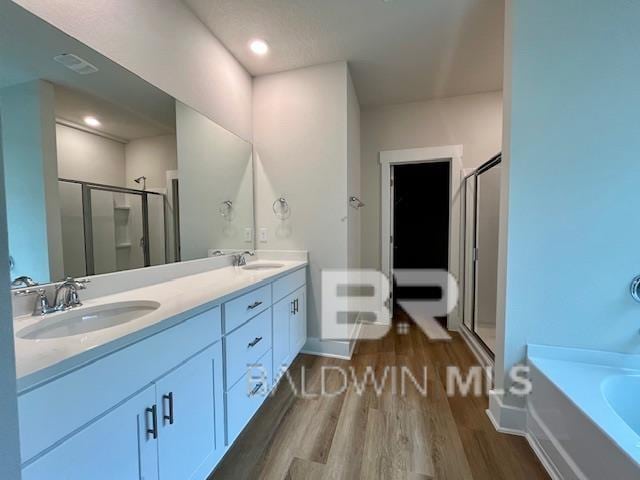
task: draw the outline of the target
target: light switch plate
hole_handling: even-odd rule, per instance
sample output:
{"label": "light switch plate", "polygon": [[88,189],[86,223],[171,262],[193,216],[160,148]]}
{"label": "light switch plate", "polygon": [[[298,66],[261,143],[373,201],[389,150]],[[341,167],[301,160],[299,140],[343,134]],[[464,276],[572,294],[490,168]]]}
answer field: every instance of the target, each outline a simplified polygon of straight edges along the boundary
{"label": "light switch plate", "polygon": [[253,229],[250,227],[248,227],[244,229],[244,241],[247,242],[251,242],[253,239]]}
{"label": "light switch plate", "polygon": [[268,229],[263,227],[264,228],[260,228],[259,235],[259,239],[261,243],[267,243],[268,241]]}

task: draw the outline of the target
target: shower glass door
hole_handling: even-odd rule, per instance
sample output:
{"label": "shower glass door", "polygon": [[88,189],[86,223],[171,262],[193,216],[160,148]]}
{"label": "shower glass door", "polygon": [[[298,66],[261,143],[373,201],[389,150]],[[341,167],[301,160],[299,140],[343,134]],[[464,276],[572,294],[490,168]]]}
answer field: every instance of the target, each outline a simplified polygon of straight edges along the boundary
{"label": "shower glass door", "polygon": [[60,179],[59,184],[63,246],[63,256],[65,275],[76,277],[127,270],[168,263],[172,249],[167,243],[167,205],[164,193],[131,189],[122,187],[94,184],[73,180]]}
{"label": "shower glass door", "polygon": [[500,196],[501,155],[497,155],[463,180],[461,192],[461,210],[462,226],[460,235],[461,247],[460,267],[462,292],[462,319],[463,327],[472,334],[485,348],[489,355],[494,356],[496,344],[497,286]]}
{"label": "shower glass door", "polygon": [[499,231],[500,189],[501,166],[498,164],[480,172],[476,177],[476,237],[475,266],[475,298],[474,331],[491,352],[495,353],[496,337],[498,252]]}
{"label": "shower glass door", "polygon": [[88,208],[85,208],[85,228],[90,225],[90,234],[85,236],[87,255],[88,274],[100,274],[145,267],[145,242],[143,203],[143,196],[139,194],[131,194],[93,187],[86,187],[89,198]]}

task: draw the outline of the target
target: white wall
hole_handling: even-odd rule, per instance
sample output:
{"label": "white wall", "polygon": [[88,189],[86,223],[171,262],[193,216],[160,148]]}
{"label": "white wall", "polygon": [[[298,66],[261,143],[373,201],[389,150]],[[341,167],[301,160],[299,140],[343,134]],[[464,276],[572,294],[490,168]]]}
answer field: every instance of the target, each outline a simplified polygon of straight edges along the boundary
{"label": "white wall", "polygon": [[503,196],[501,252],[502,260],[499,322],[505,333],[505,343],[496,360],[498,387],[503,386],[503,371],[524,357],[527,342],[615,351],[640,353],[640,307],[629,295],[629,282],[640,270],[638,205],[640,169],[640,117],[637,110],[640,103],[640,58],[637,47],[640,43],[640,3],[631,1],[603,2],[599,0],[512,0],[508,5],[505,98],[506,114],[510,121],[505,132],[505,154],[503,170]]}
{"label": "white wall", "polygon": [[0,91],[0,108],[2,113],[5,184],[9,230],[9,254],[13,256],[15,262],[12,277],[27,275],[42,284],[59,278],[63,275],[62,256],[62,237],[60,215],[60,205],[57,180],[54,91],[50,82],[34,81],[28,83],[5,88]]}
{"label": "white wall", "polygon": [[146,176],[146,185],[149,189],[154,188],[167,189],[166,171],[177,170],[177,155],[176,136],[172,134],[136,139],[131,141],[125,145],[126,171],[126,186],[130,188],[141,189],[142,185],[134,182],[135,177]]}
{"label": "white wall", "polygon": [[[257,244],[261,249],[310,250],[310,277],[308,310],[308,336],[317,338],[320,333],[320,273],[322,269],[347,267],[347,227],[348,207],[347,168],[348,164],[347,121],[348,70],[345,62],[339,62],[254,78],[254,146],[256,158],[256,206],[257,228],[268,228],[268,242]],[[272,204],[279,196],[285,196],[291,208],[291,217],[284,221],[277,219],[272,210]]]}
{"label": "white wall", "polygon": [[126,167],[125,150],[125,144],[97,135],[63,125],[57,123],[56,128],[57,143],[58,177],[63,178],[98,183],[115,186],[126,187],[125,172]]}
{"label": "white wall", "polygon": [[[2,433],[0,437],[0,479],[19,480],[21,475],[20,464],[19,432],[16,387],[16,378],[12,305],[12,300],[9,287],[10,279],[9,265],[4,256],[4,261],[0,262],[0,393],[0,425],[2,425]],[[5,189],[0,190],[0,252],[8,252],[7,213],[5,199]],[[3,131],[0,124],[0,184],[4,184],[3,141]]]}
{"label": "white wall", "polygon": [[464,152],[463,163],[465,168],[479,166],[501,150],[502,122],[502,92],[494,92],[397,105],[362,110],[361,117],[362,179],[362,199],[367,205],[362,211],[362,265],[367,268],[380,268],[380,174],[379,151],[451,145],[463,145]]}
{"label": "white wall", "polygon": [[[347,94],[347,183],[348,197],[354,196],[359,198],[362,196],[361,189],[361,160],[360,131],[360,107],[357,95],[349,72],[348,71]],[[361,227],[362,209],[356,209],[351,207],[347,209],[348,215],[348,266],[351,268],[359,268],[361,264]]]}
{"label": "white wall", "polygon": [[121,0],[80,2],[76,0],[14,0],[20,5],[171,95],[198,110],[248,141],[252,139],[251,124],[251,78],[247,72],[210,32],[180,0],[159,0],[155,1]]}

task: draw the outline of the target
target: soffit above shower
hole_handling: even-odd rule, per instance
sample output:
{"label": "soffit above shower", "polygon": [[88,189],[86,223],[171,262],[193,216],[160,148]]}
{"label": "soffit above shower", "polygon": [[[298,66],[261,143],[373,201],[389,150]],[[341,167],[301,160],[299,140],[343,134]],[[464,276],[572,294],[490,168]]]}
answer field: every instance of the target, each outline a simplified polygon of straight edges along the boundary
{"label": "soffit above shower", "polygon": [[[500,90],[502,86],[504,18],[504,0],[275,0],[267,2],[259,0],[183,0],[252,75],[256,76],[341,60],[348,60],[360,103],[364,106],[390,104]],[[269,42],[270,52],[259,58],[247,46],[253,38],[261,38]]]}

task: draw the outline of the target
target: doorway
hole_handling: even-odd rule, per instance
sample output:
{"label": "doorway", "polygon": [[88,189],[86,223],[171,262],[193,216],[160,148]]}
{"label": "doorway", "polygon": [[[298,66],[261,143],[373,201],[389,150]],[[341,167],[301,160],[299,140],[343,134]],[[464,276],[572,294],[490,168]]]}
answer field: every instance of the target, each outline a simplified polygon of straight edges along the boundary
{"label": "doorway", "polygon": [[[392,227],[391,243],[392,247],[392,269],[417,269],[449,271],[450,187],[451,168],[449,160],[432,162],[391,165]],[[426,300],[437,301],[447,294],[441,288],[432,286],[414,287],[399,286],[394,284],[394,308],[398,299],[411,300]],[[437,318],[441,325],[446,328],[446,316]]]}

